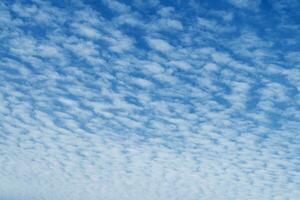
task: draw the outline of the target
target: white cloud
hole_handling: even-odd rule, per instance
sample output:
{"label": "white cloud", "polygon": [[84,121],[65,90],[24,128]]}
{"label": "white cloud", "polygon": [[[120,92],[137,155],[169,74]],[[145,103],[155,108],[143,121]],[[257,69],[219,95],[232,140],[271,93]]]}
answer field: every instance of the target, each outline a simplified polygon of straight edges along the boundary
{"label": "white cloud", "polygon": [[96,39],[100,38],[101,36],[101,34],[95,29],[86,25],[81,24],[77,23],[74,23],[72,26],[74,27],[75,31],[79,33],[81,35],[89,38]]}
{"label": "white cloud", "polygon": [[121,13],[126,13],[130,11],[130,6],[124,4],[119,2],[120,1],[114,0],[103,0],[103,1],[111,10]]}
{"label": "white cloud", "polygon": [[187,70],[191,69],[192,66],[188,63],[184,61],[178,60],[173,60],[168,63],[168,64],[172,66],[176,66],[175,67],[183,70]]}
{"label": "white cloud", "polygon": [[142,64],[141,68],[146,71],[154,74],[159,74],[164,72],[164,69],[160,64],[156,63],[150,63],[152,62],[148,63]]}
{"label": "white cloud", "polygon": [[255,8],[260,4],[260,0],[228,0],[228,2],[239,8]]}
{"label": "white cloud", "polygon": [[149,46],[153,49],[157,51],[166,52],[171,51],[173,48],[173,46],[166,41],[162,39],[154,38],[147,38],[146,40]]}
{"label": "white cloud", "polygon": [[154,29],[159,30],[166,30],[170,31],[175,30],[183,30],[183,26],[181,22],[177,20],[173,19],[163,18],[158,21],[154,21],[156,22],[152,25]]}
{"label": "white cloud", "polygon": [[153,84],[151,82],[145,79],[141,78],[131,78],[133,83],[139,85],[137,86],[145,87],[149,87]]}

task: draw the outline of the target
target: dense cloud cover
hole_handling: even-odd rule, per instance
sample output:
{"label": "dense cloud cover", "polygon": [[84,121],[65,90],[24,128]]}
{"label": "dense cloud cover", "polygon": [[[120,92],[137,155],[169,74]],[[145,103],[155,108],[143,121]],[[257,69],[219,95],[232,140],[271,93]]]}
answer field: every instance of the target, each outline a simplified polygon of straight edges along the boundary
{"label": "dense cloud cover", "polygon": [[296,0],[232,0],[182,1],[136,0],[116,1],[112,0],[18,1],[4,0],[0,4],[0,200],[100,200],[236,200],[246,199],[251,200],[297,200],[300,195],[300,50],[300,2]]}

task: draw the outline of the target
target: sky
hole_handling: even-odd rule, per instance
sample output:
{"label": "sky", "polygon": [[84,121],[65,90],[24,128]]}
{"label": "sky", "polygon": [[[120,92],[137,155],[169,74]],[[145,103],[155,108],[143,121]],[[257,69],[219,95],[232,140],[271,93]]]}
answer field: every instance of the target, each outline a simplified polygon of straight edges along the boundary
{"label": "sky", "polygon": [[84,0],[1,0],[0,5],[0,200],[101,200],[258,200],[297,200],[300,193],[300,0]]}

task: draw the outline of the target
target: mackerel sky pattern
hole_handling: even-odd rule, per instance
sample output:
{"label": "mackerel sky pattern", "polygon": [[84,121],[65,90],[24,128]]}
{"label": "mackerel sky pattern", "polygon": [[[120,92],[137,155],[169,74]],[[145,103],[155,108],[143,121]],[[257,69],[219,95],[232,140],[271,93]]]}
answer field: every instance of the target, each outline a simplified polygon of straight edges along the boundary
{"label": "mackerel sky pattern", "polygon": [[300,0],[294,0],[160,0],[1,0],[0,5],[0,200],[142,200],[298,200],[300,193]]}

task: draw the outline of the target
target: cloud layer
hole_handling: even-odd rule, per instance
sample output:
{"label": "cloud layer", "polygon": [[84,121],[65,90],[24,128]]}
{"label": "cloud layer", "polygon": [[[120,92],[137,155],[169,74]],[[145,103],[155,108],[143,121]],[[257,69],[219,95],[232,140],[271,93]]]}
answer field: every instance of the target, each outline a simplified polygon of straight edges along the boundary
{"label": "cloud layer", "polygon": [[180,200],[214,199],[218,200],[247,199],[284,199],[295,200],[299,198],[300,178],[299,169],[300,123],[300,28],[297,22],[300,5],[296,0],[274,2],[233,0],[221,1],[216,4],[212,1],[165,2],[156,0],[140,1],[71,1],[65,2],[32,0],[28,1],[1,1],[0,6],[0,140],[0,199],[9,200],[65,199],[70,200],[84,199],[131,200],[143,199]]}

